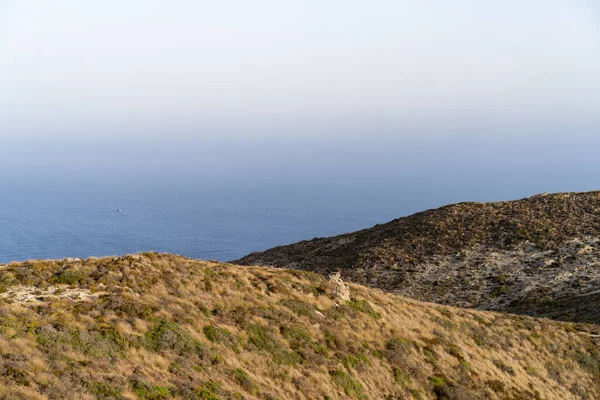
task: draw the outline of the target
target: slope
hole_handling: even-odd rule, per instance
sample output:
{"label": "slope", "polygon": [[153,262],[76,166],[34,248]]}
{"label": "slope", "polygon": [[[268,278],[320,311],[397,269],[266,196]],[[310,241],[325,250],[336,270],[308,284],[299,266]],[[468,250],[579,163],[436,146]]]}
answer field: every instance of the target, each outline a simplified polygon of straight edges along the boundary
{"label": "slope", "polygon": [[576,332],[572,324],[427,304],[353,284],[347,285],[310,272],[255,267],[242,268],[227,264],[199,261],[166,254],[147,253],[140,255],[98,259],[24,262],[0,266],[0,399],[428,399],[581,399],[600,398],[600,354],[593,335]]}

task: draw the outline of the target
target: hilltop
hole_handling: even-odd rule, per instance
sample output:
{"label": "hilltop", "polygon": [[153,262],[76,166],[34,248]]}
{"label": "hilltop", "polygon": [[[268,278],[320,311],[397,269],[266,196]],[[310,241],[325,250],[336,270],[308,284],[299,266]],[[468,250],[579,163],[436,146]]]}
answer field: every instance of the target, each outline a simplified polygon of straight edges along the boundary
{"label": "hilltop", "polygon": [[596,310],[600,300],[600,191],[581,193],[543,194],[520,200],[488,203],[460,203],[422,212],[356,232],[328,238],[319,238],[252,254],[233,262],[245,265],[266,265],[315,271],[326,274],[340,270],[344,279],[426,301],[490,310],[496,310],[580,322],[600,323],[600,314]]}
{"label": "hilltop", "polygon": [[0,399],[323,399],[581,399],[600,398],[600,354],[594,335],[577,332],[571,324],[491,312],[485,312],[428,304],[353,284],[346,284],[311,272],[257,267],[243,268],[227,264],[194,260],[167,254],[146,253],[139,255],[84,260],[32,261],[0,266]]}

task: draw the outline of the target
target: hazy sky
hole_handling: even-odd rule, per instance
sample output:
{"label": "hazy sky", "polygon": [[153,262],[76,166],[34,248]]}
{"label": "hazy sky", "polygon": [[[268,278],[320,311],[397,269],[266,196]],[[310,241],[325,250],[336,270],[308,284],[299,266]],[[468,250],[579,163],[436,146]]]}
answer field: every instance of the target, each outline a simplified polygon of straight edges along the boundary
{"label": "hazy sky", "polygon": [[0,0],[0,137],[138,136],[143,134],[182,137],[326,136],[331,135],[452,135],[484,133],[502,136],[518,128],[534,136],[579,129],[587,135],[599,134],[600,121],[600,3],[596,0],[376,0],[235,0],[204,1],[200,0],[110,0],[96,1],[66,0]]}

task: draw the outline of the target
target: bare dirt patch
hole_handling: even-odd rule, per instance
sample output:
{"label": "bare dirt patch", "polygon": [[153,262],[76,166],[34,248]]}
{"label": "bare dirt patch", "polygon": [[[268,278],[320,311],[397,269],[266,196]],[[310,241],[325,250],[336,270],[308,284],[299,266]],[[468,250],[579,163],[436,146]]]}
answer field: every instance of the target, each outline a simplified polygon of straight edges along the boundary
{"label": "bare dirt patch", "polygon": [[8,299],[17,302],[42,302],[60,298],[66,298],[81,301],[93,301],[97,300],[101,292],[96,292],[92,293],[89,289],[77,288],[70,288],[62,286],[50,286],[43,289],[33,286],[13,286],[8,288],[5,292],[0,294],[0,298]]}

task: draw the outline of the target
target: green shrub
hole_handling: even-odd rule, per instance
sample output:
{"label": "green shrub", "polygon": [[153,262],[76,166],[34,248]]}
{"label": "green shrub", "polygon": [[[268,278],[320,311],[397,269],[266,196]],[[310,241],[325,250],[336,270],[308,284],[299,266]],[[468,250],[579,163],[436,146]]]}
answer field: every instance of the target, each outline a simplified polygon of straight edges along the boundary
{"label": "green shrub", "polygon": [[509,374],[509,375],[514,376],[516,375],[514,369],[510,366],[509,366],[501,360],[497,359],[496,359],[494,360],[493,361],[494,365],[502,371]]}
{"label": "green shrub", "polygon": [[118,342],[115,338],[104,336],[101,332],[95,331],[87,331],[73,331],[69,332],[70,341],[70,345],[74,348],[79,350],[88,356],[99,358],[111,358],[111,359],[123,357],[125,348],[123,344]]}
{"label": "green shrub", "polygon": [[344,367],[348,369],[352,368],[356,368],[362,364],[370,364],[370,363],[367,357],[364,354],[360,354],[356,356],[352,355],[344,355],[341,360]]}
{"label": "green shrub", "polygon": [[53,283],[58,284],[72,285],[80,282],[81,281],[85,280],[86,276],[82,273],[78,271],[70,270],[64,270],[53,277],[49,280]]}
{"label": "green shrub", "polygon": [[437,367],[438,363],[438,356],[435,350],[430,346],[427,346],[423,348],[423,353],[425,357],[425,361],[429,363],[434,367]]}
{"label": "green shrub", "polygon": [[397,339],[392,339],[387,342],[384,349],[383,354],[388,361],[392,364],[397,365],[403,365],[411,349],[411,346],[409,342],[405,340],[400,338],[395,338]]}
{"label": "green shrub", "polygon": [[315,313],[315,308],[312,304],[299,300],[293,299],[288,300],[284,300],[281,304],[288,308],[298,315],[310,317],[314,317]]}
{"label": "green shrub", "polygon": [[220,328],[214,325],[208,325],[202,330],[209,341],[223,344],[237,351],[239,342],[235,335],[223,328]]}
{"label": "green shrub", "polygon": [[367,398],[364,392],[364,388],[361,383],[354,378],[350,375],[343,371],[339,370],[333,370],[329,372],[329,373],[334,383],[342,388],[345,394],[356,399],[365,399]]}
{"label": "green shrub", "polygon": [[366,313],[375,319],[380,318],[380,315],[376,312],[368,301],[362,299],[359,299],[355,300],[351,300],[347,301],[347,305],[351,308],[357,311],[361,312]]}
{"label": "green shrub", "polygon": [[464,360],[460,360],[460,368],[466,371],[473,373],[475,373],[475,371],[472,366],[469,362],[463,359]]}
{"label": "green shrub", "polygon": [[25,371],[11,365],[7,365],[4,369],[2,376],[22,386],[30,386],[29,378],[29,374]]}
{"label": "green shrub", "polygon": [[280,327],[280,332],[286,339],[298,342],[307,343],[311,343],[311,338],[309,334],[302,327],[298,325],[289,325]]}
{"label": "green shrub", "polygon": [[258,324],[252,324],[247,328],[248,336],[248,342],[256,347],[257,349],[262,350],[271,351],[275,345],[276,340],[270,333],[267,328],[262,326]]}
{"label": "green shrub", "polygon": [[452,319],[453,315],[451,311],[445,308],[439,307],[437,307],[434,309],[444,316],[450,319]]}
{"label": "green shrub", "polygon": [[396,383],[403,385],[410,383],[411,379],[412,379],[409,373],[406,372],[396,367],[392,367],[392,375]]}
{"label": "green shrub", "polygon": [[121,399],[121,391],[117,388],[105,382],[93,381],[86,382],[86,386],[89,392],[93,395],[99,400],[114,400]]}
{"label": "green shrub", "polygon": [[456,358],[460,361],[464,361],[464,357],[461,350],[458,346],[454,344],[450,344],[447,349],[447,352],[451,355]]}
{"label": "green shrub", "polygon": [[233,373],[234,380],[243,388],[247,391],[252,393],[256,391],[256,385],[253,380],[245,370],[241,369],[235,369]]}
{"label": "green shrub", "polygon": [[537,375],[537,370],[533,367],[528,365],[524,367],[525,371],[530,375],[535,376]]}
{"label": "green shrub", "polygon": [[280,364],[287,365],[294,365],[301,361],[301,356],[286,349],[279,340],[272,335],[267,328],[258,324],[253,324],[248,327],[248,343],[260,350],[268,352],[272,355],[274,361]]}
{"label": "green shrub", "polygon": [[495,392],[499,393],[504,391],[504,384],[502,381],[498,380],[489,380],[487,381],[486,382],[487,386]]}
{"label": "green shrub", "polygon": [[447,384],[444,378],[444,377],[436,375],[433,376],[428,379],[433,387],[439,387]]}
{"label": "green shrub", "polygon": [[96,329],[102,337],[109,341],[113,343],[120,348],[124,349],[128,347],[129,343],[127,339],[117,330],[115,326],[108,324],[102,324]]}
{"label": "green shrub", "polygon": [[188,332],[177,324],[161,318],[155,325],[153,329],[147,332],[145,336],[145,343],[148,348],[154,351],[172,350],[178,352],[179,354],[190,353],[202,354],[204,349],[201,343],[192,340]]}
{"label": "green shrub", "polygon": [[581,368],[593,374],[597,374],[600,373],[600,357],[595,352],[590,354],[589,352],[583,351],[577,351],[575,358]]}
{"label": "green shrub", "polygon": [[208,382],[199,387],[194,390],[196,394],[200,400],[220,400],[220,398],[217,394],[220,390],[220,385],[215,382]]}
{"label": "green shrub", "polygon": [[157,385],[153,386],[145,382],[138,380],[132,380],[131,384],[133,392],[137,395],[138,399],[143,400],[162,400],[171,398],[171,392],[168,388]]}
{"label": "green shrub", "polygon": [[444,376],[440,375],[434,375],[429,378],[429,381],[433,388],[433,392],[436,396],[437,399],[460,399],[463,397],[457,397],[452,388],[450,384]]}
{"label": "green shrub", "polygon": [[99,306],[105,309],[114,311],[117,315],[124,317],[133,317],[143,319],[147,319],[151,317],[154,312],[158,311],[158,307],[148,305],[136,300],[119,295],[110,294],[110,295],[102,296],[99,301]]}

